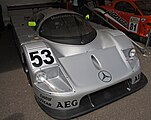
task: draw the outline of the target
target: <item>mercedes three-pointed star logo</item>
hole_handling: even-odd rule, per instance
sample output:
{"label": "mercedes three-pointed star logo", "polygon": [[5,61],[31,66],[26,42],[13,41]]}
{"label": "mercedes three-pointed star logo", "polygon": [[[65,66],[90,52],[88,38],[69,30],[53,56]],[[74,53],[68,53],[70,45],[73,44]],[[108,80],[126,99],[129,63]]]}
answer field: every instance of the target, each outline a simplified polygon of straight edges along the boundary
{"label": "mercedes three-pointed star logo", "polygon": [[104,70],[103,70],[99,72],[98,75],[101,81],[106,82],[110,82],[112,79],[112,77],[110,73]]}

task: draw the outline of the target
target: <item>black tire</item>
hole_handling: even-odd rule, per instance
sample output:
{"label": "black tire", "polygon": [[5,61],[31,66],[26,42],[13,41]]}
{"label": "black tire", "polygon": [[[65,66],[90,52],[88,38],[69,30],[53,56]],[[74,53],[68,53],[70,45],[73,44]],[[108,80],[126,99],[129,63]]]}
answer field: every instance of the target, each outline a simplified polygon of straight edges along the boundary
{"label": "black tire", "polygon": [[24,54],[22,54],[23,58],[22,64],[24,72],[25,72],[29,83],[31,87],[33,86],[31,80],[30,73],[29,75],[29,70],[27,64],[26,59]]}

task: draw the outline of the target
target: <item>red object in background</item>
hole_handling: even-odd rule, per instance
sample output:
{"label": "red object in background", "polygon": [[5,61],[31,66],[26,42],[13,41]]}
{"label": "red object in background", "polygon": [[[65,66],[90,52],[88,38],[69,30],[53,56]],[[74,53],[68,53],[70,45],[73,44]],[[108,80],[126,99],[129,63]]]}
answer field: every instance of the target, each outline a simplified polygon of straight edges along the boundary
{"label": "red object in background", "polygon": [[70,10],[72,9],[72,0],[67,0],[66,4],[66,8]]}
{"label": "red object in background", "polygon": [[114,0],[114,1],[110,3],[95,9],[96,12],[104,16],[106,20],[107,20],[116,27],[121,30],[125,32],[127,32],[132,33],[137,35],[141,38],[146,38],[150,35],[148,35],[151,28],[151,2],[147,2],[139,0]]}

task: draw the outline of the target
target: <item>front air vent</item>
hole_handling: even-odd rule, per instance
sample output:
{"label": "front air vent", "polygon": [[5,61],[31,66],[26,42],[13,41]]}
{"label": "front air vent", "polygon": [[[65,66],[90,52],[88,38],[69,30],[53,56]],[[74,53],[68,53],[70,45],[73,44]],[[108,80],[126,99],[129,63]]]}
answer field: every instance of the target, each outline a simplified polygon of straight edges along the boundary
{"label": "front air vent", "polygon": [[96,69],[101,70],[102,67],[98,59],[93,55],[91,55],[91,58],[92,62]]}

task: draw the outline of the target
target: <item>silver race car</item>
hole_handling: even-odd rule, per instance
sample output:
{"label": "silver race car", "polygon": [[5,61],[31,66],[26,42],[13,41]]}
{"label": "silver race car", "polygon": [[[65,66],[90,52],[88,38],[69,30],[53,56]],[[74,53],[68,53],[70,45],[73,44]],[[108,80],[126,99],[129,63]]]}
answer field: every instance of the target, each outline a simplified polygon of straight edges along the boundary
{"label": "silver race car", "polygon": [[59,8],[51,8],[47,9],[34,11],[30,9],[11,11],[11,19],[17,39],[16,40],[16,44],[20,54],[23,67],[25,72],[34,91],[36,100],[41,108],[48,114],[53,117],[59,119],[70,119],[94,110],[132,93],[144,87],[147,82],[147,78],[142,74],[139,60],[137,57],[135,48],[128,37],[122,32],[115,30],[87,21],[78,13]]}

